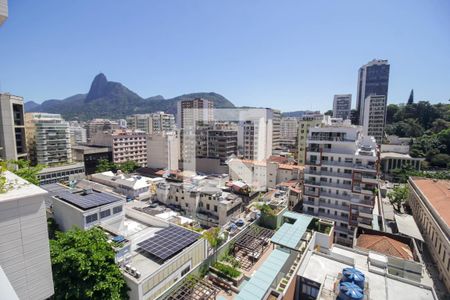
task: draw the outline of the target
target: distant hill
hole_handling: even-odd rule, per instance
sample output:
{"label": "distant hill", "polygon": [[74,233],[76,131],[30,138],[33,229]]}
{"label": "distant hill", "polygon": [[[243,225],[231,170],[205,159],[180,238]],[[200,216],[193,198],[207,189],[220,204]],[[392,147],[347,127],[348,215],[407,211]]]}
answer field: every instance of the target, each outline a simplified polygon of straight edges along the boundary
{"label": "distant hill", "polygon": [[214,108],[235,108],[234,104],[221,95],[213,92],[208,93],[204,92],[187,94],[168,99],[160,95],[155,96],[144,99],[120,83],[116,82],[108,81],[105,75],[101,73],[95,77],[87,94],[77,94],[61,100],[54,99],[45,101],[41,104],[31,101],[25,103],[25,112],[38,112],[59,113],[67,120],[88,120],[94,118],[123,118],[128,115],[139,113],[148,113],[158,111],[162,111],[175,114],[177,109],[177,101],[188,99],[202,98],[214,101]]}
{"label": "distant hill", "polygon": [[282,115],[284,117],[301,117],[307,114],[320,113],[319,111],[294,111],[290,112],[283,112]]}

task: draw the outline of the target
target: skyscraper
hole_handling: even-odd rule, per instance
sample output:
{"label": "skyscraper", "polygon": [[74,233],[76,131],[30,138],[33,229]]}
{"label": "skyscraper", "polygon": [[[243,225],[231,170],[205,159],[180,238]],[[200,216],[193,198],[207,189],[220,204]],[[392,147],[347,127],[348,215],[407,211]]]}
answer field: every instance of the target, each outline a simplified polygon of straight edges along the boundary
{"label": "skyscraper", "polygon": [[343,94],[339,95],[335,95],[334,97],[333,106],[333,117],[336,118],[348,119],[350,118],[351,106],[351,94]]}
{"label": "skyscraper", "polygon": [[386,118],[386,100],[384,95],[379,96],[377,95],[369,95],[365,100],[364,114],[365,116],[363,122],[364,136],[371,136],[375,137],[377,143],[382,144],[383,139],[384,135],[384,131]]}
{"label": "skyscraper", "polygon": [[23,98],[4,93],[6,94],[0,94],[0,159],[7,160],[16,160],[22,158],[26,158],[27,155],[25,130],[24,121],[24,109]]}
{"label": "skyscraper", "polygon": [[388,95],[388,90],[389,76],[390,66],[387,60],[382,60],[374,59],[359,69],[357,94],[356,105],[356,109],[359,114],[359,123],[361,126],[364,122],[364,112],[365,106],[364,102],[367,97],[371,95],[385,96],[385,101],[387,101]]}
{"label": "skyscraper", "polygon": [[188,126],[194,127],[196,124],[196,122],[209,122],[213,120],[213,102],[209,100],[200,98],[189,100],[182,100],[177,103],[177,124],[178,128],[184,128]]}

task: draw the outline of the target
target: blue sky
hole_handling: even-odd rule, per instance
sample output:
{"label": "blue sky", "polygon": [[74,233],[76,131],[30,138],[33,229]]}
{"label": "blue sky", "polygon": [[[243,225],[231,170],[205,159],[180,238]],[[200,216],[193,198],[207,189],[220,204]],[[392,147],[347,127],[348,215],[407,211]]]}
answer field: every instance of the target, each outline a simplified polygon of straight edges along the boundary
{"label": "blue sky", "polygon": [[355,101],[358,68],[373,58],[389,59],[391,66],[389,103],[406,102],[411,88],[414,88],[416,98],[437,102],[450,100],[450,1],[359,1],[327,1],[198,0],[130,1],[92,0],[63,1],[9,0],[9,18],[0,29],[0,90],[10,92],[38,102],[48,99],[58,99],[88,91],[91,80],[99,72],[105,73],[109,80],[119,81],[143,97],[161,94],[167,98],[190,92],[213,91],[223,95],[238,105],[274,107],[285,111],[315,109],[326,110],[331,108],[333,95],[337,93],[352,93]]}

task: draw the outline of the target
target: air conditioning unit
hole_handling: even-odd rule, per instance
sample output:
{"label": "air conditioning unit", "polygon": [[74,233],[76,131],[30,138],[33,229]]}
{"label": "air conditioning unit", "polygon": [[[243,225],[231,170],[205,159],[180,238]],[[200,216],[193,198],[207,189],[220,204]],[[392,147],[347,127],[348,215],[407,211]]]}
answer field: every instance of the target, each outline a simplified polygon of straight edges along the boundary
{"label": "air conditioning unit", "polygon": [[135,267],[131,267],[130,273],[134,276],[136,275],[137,269]]}
{"label": "air conditioning unit", "polygon": [[125,265],[125,270],[128,272],[130,272],[131,266],[128,264]]}
{"label": "air conditioning unit", "polygon": [[141,272],[137,271],[136,270],[135,276],[136,278],[140,278],[141,276]]}

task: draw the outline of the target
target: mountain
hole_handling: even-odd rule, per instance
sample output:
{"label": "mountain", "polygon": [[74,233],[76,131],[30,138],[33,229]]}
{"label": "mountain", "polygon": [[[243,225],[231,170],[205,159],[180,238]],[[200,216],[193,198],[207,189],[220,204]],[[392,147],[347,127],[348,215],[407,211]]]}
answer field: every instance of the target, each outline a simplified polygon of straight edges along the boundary
{"label": "mountain", "polygon": [[120,83],[116,82],[108,81],[105,75],[101,73],[95,77],[87,94],[77,94],[62,100],[53,99],[45,101],[40,105],[32,101],[25,102],[25,112],[38,112],[59,113],[67,120],[87,120],[95,118],[123,118],[128,115],[140,113],[148,113],[158,111],[162,111],[175,114],[177,109],[177,101],[198,98],[203,98],[213,101],[215,108],[234,108],[234,104],[221,95],[216,93],[196,93],[186,94],[172,98],[166,99],[160,95],[155,96],[144,99]]}
{"label": "mountain", "polygon": [[310,111],[306,110],[308,111],[301,111],[283,112],[282,115],[284,117],[301,117],[308,114],[318,114],[321,112],[319,111]]}

